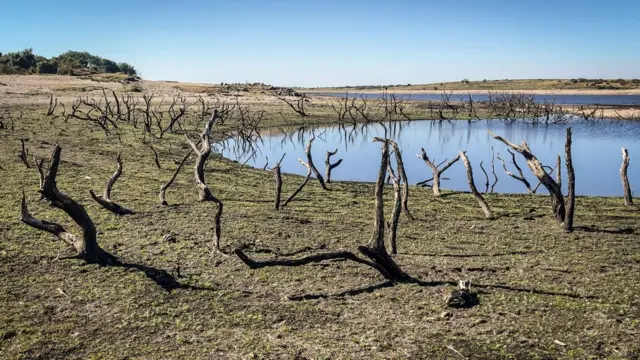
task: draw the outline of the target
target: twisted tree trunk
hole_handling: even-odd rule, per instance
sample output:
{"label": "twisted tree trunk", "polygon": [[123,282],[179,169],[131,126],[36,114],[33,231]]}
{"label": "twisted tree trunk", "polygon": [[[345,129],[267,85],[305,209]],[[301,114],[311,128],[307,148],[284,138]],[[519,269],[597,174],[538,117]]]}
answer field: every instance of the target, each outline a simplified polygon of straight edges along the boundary
{"label": "twisted tree trunk", "polygon": [[470,163],[467,157],[465,152],[461,151],[459,153],[460,158],[461,158],[466,169],[468,181],[470,189],[477,201],[479,205],[484,213],[486,218],[493,218],[492,212],[483,197],[478,191],[475,185],[473,175],[472,168]]}
{"label": "twisted tree trunk", "polygon": [[56,178],[60,159],[61,147],[56,145],[52,157],[51,165],[45,178],[41,192],[50,202],[51,206],[55,207],[64,211],[83,230],[82,238],[68,232],[64,227],[56,223],[46,221],[42,221],[33,217],[28,211],[25,194],[23,193],[21,205],[21,221],[30,226],[39,230],[51,233],[73,247],[77,252],[77,257],[83,259],[89,263],[94,263],[102,265],[114,265],[119,263],[117,259],[112,255],[100,248],[97,242],[96,229],[94,223],[87,213],[84,207],[57,189]]}
{"label": "twisted tree trunk", "polygon": [[334,152],[328,151],[326,152],[325,163],[325,178],[327,183],[331,183],[331,173],[334,168],[338,166],[342,163],[343,159],[339,159],[336,163],[331,164],[330,160],[331,156],[335,155],[337,153],[338,149],[337,149],[333,151]]}
{"label": "twisted tree trunk", "polygon": [[118,215],[123,215],[134,214],[135,212],[124,207],[112,201],[110,197],[112,188],[115,183],[118,179],[122,173],[123,165],[121,158],[121,154],[119,152],[116,161],[118,166],[116,171],[111,177],[108,181],[105,187],[102,198],[98,197],[93,190],[89,191],[92,198],[105,209]]}
{"label": "twisted tree trunk", "polygon": [[620,172],[623,188],[625,205],[629,206],[633,205],[633,201],[627,173],[630,160],[627,149],[622,148],[622,156],[623,160]]}

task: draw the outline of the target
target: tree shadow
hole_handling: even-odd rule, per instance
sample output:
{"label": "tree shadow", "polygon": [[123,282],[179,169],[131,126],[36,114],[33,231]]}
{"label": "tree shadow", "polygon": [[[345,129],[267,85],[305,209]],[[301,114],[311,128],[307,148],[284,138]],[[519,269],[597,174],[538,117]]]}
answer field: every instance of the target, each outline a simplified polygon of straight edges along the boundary
{"label": "tree shadow", "polygon": [[599,228],[595,226],[577,226],[579,227],[574,227],[574,230],[587,232],[591,233],[595,233],[618,234],[632,234],[636,231],[634,229],[629,227],[623,228],[609,229]]}
{"label": "tree shadow", "polygon": [[524,255],[532,255],[544,253],[544,251],[540,250],[534,250],[530,251],[517,251],[496,253],[476,254],[463,254],[441,253],[400,253],[399,255],[417,256],[434,257],[460,257],[464,258],[469,257],[496,257],[501,256]]}
{"label": "tree shadow", "polygon": [[215,288],[196,286],[180,283],[174,276],[165,270],[145,265],[139,264],[118,262],[114,267],[119,267],[127,269],[134,269],[143,273],[158,285],[168,292],[179,289],[202,290],[206,290],[211,291],[215,290]]}

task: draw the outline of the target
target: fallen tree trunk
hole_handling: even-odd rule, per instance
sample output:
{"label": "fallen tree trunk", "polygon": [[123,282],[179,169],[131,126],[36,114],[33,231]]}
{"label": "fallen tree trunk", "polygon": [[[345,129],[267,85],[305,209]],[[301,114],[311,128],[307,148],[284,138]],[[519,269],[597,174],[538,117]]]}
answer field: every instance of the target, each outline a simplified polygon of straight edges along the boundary
{"label": "fallen tree trunk", "polygon": [[484,213],[486,218],[493,218],[492,212],[483,197],[478,191],[475,185],[474,181],[472,168],[470,163],[467,157],[465,152],[461,151],[459,153],[460,158],[461,158],[466,169],[468,181],[470,189],[477,201],[479,205]]}
{"label": "fallen tree trunk", "polygon": [[93,190],[89,191],[92,198],[105,209],[114,213],[117,215],[122,215],[135,214],[135,212],[124,207],[112,201],[110,197],[111,193],[111,189],[122,173],[123,165],[121,158],[121,154],[119,152],[116,161],[118,166],[116,171],[111,177],[108,181],[105,187],[102,198],[98,197]]}
{"label": "fallen tree trunk", "polygon": [[162,206],[168,206],[168,202],[166,200],[166,192],[168,188],[172,185],[176,178],[186,161],[192,153],[194,149],[190,149],[186,155],[183,158],[177,167],[172,176],[168,182],[161,186],[159,194],[159,198]]}
{"label": "fallen tree trunk", "polygon": [[573,165],[572,160],[572,154],[571,150],[572,142],[572,131],[569,126],[566,130],[565,155],[565,158],[567,170],[567,182],[568,198],[566,202],[565,227],[565,231],[569,232],[573,232],[573,224],[575,201],[575,177]]}
{"label": "fallen tree trunk", "polygon": [[68,232],[64,227],[56,223],[40,220],[33,217],[28,211],[25,193],[23,192],[21,207],[21,221],[26,224],[34,228],[42,231],[49,232],[73,247],[77,253],[77,257],[82,259],[89,263],[95,263],[101,265],[113,265],[118,264],[117,258],[100,248],[97,242],[97,234],[95,226],[92,220],[87,213],[83,206],[61,192],[57,189],[56,178],[60,159],[61,147],[56,145],[52,157],[52,161],[44,181],[43,187],[41,191],[45,198],[50,201],[51,206],[63,210],[83,230],[82,238]]}
{"label": "fallen tree trunk", "polygon": [[629,183],[627,174],[630,161],[630,157],[629,157],[627,149],[623,147],[622,150],[622,156],[623,160],[620,172],[623,188],[625,205],[629,206],[633,205],[633,202],[631,190]]}
{"label": "fallen tree trunk", "polygon": [[563,223],[565,215],[565,207],[564,198],[561,189],[551,176],[549,176],[541,162],[532,154],[530,149],[525,141],[519,146],[512,143],[500,136],[496,135],[489,131],[489,134],[497,140],[502,142],[509,147],[522,155],[525,159],[528,166],[545,188],[549,191],[552,201],[552,205],[555,217],[558,223]]}

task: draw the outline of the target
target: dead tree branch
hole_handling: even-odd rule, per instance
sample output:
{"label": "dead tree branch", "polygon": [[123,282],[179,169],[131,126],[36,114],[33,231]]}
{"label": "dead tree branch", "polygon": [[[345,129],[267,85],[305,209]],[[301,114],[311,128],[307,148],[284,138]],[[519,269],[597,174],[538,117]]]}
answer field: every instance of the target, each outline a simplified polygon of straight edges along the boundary
{"label": "dead tree branch", "polygon": [[288,100],[285,96],[281,96],[276,93],[277,92],[272,92],[273,96],[274,96],[278,99],[284,102],[298,114],[302,117],[307,117],[309,116],[306,112],[304,107],[307,100],[306,98],[306,94],[303,93],[302,95],[298,96],[296,96],[296,104]]}
{"label": "dead tree branch", "polygon": [[83,206],[61,192],[57,188],[56,179],[60,158],[61,148],[57,144],[53,152],[51,164],[47,173],[42,191],[41,192],[50,202],[52,206],[62,210],[69,215],[74,222],[79,225],[83,233],[82,237],[78,237],[68,232],[65,228],[58,224],[34,218],[28,211],[27,206],[26,198],[23,191],[21,207],[21,221],[34,228],[43,231],[51,233],[73,247],[77,252],[77,257],[83,259],[89,263],[96,263],[102,265],[113,265],[118,263],[116,258],[99,247],[97,240],[95,225],[87,213]]}
{"label": "dead tree branch", "polygon": [[572,142],[572,131],[570,126],[566,130],[565,155],[565,160],[567,169],[568,191],[568,198],[566,202],[565,224],[565,231],[569,232],[573,232],[573,224],[575,201],[575,177],[573,165],[572,160],[572,154],[571,150]]}
{"label": "dead tree branch", "polygon": [[30,168],[30,165],[28,159],[29,152],[27,148],[26,150],[25,144],[25,140],[24,139],[20,139],[21,145],[21,151],[19,155],[18,156],[19,158],[26,167],[26,168]]}
{"label": "dead tree branch", "polygon": [[[403,161],[402,154],[398,145],[395,141],[390,141],[390,145],[392,146],[396,160],[398,176],[398,180],[400,184],[401,188],[401,204],[402,210],[405,215],[409,221],[415,220],[408,208],[409,186],[408,180]],[[391,97],[394,99],[395,103],[395,97]]]}
{"label": "dead tree branch", "polygon": [[168,206],[168,202],[166,200],[166,192],[168,188],[172,185],[183,166],[193,151],[193,149],[190,149],[178,165],[172,176],[168,182],[161,186],[159,194],[160,201],[162,206]]}
{"label": "dead tree branch", "polygon": [[465,152],[461,151],[459,153],[460,158],[461,158],[466,169],[468,181],[470,189],[477,201],[479,205],[484,213],[486,218],[490,219],[494,217],[493,216],[491,211],[488,205],[482,196],[477,190],[474,182],[472,168],[467,156]]}
{"label": "dead tree branch", "polygon": [[111,200],[111,189],[122,173],[123,165],[121,158],[121,154],[119,152],[116,161],[118,166],[116,171],[111,177],[108,181],[105,187],[102,198],[98,197],[93,190],[89,191],[93,199],[105,209],[114,213],[117,215],[122,215],[135,214],[135,212],[131,210],[127,209],[116,203]]}
{"label": "dead tree branch", "polygon": [[522,155],[525,159],[528,166],[541,183],[550,192],[555,217],[558,223],[564,223],[565,207],[564,198],[561,189],[551,176],[546,171],[541,162],[532,154],[530,149],[525,141],[519,146],[489,131],[489,134],[497,140],[502,142],[509,147]]}
{"label": "dead tree branch", "polygon": [[275,195],[274,206],[276,210],[280,210],[280,204],[282,185],[281,167],[281,163],[285,156],[286,156],[286,152],[272,169],[273,175],[274,173],[275,183]]}
{"label": "dead tree branch", "polygon": [[627,149],[623,147],[622,150],[622,156],[623,160],[620,172],[623,188],[625,205],[629,206],[633,205],[633,202],[631,190],[628,179],[627,173],[630,160]]}
{"label": "dead tree branch", "polygon": [[326,152],[325,163],[325,175],[326,183],[331,183],[331,171],[342,163],[343,159],[339,159],[336,163],[331,164],[330,160],[331,156],[335,155],[339,149],[335,149],[333,152],[329,151]]}
{"label": "dead tree branch", "polygon": [[446,159],[441,163],[436,165],[427,155],[425,150],[421,147],[421,154],[417,154],[418,158],[422,159],[428,167],[432,170],[433,174],[433,183],[432,188],[434,196],[438,197],[441,195],[440,186],[440,179],[442,174],[450,167],[457,162],[460,158],[459,154],[454,158],[448,162],[441,168],[440,167],[446,160]]}
{"label": "dead tree branch", "polygon": [[497,159],[501,161],[504,170],[506,174],[514,179],[519,181],[523,183],[527,189],[528,193],[536,193],[531,187],[529,181],[525,177],[522,170],[518,164],[516,158],[515,154],[511,150],[507,149],[512,158],[512,163],[518,172],[518,176],[508,170],[506,164],[505,160],[498,155]]}

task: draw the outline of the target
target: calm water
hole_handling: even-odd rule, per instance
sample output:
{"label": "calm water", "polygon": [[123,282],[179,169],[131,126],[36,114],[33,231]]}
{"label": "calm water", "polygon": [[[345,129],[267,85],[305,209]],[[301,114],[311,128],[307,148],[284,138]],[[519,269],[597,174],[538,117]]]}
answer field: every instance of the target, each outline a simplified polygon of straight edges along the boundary
{"label": "calm water", "polygon": [[[422,146],[436,163],[455,157],[459,150],[466,150],[474,170],[476,184],[480,191],[484,191],[485,178],[479,166],[481,160],[491,177],[491,147],[504,158],[509,166],[510,158],[505,146],[488,135],[487,129],[515,143],[526,140],[535,155],[546,165],[555,166],[557,153],[564,154],[565,128],[570,125],[573,130],[573,158],[576,177],[576,192],[580,195],[623,196],[619,174],[622,145],[629,150],[631,161],[628,173],[632,188],[640,185],[640,159],[640,135],[640,123],[620,121],[594,121],[574,120],[566,124],[533,125],[522,122],[508,123],[497,120],[472,121],[428,121],[398,122],[386,125],[387,136],[397,141],[401,149],[410,184],[414,184],[432,176],[430,169],[416,156]],[[338,148],[338,154],[333,157],[333,161],[343,157],[343,163],[332,172],[332,179],[372,182],[376,180],[380,158],[380,144],[371,141],[374,136],[385,136],[385,126],[378,124],[356,127],[316,129],[314,133],[319,134],[313,145],[312,153],[316,166],[324,174],[324,160],[326,151]],[[282,163],[282,172],[306,175],[306,169],[297,161],[298,157],[305,159],[304,147],[312,133],[308,130],[302,142],[297,135],[290,137],[279,134],[264,137],[254,158],[246,163],[262,169],[268,156],[271,165],[285,153],[287,154]],[[451,179],[442,181],[441,188],[467,191],[466,172],[460,160],[442,175]],[[496,159],[495,166],[499,180],[495,188],[495,192],[520,193],[527,192],[522,183],[507,176],[504,172],[500,162]],[[537,183],[521,155],[517,154],[519,164],[534,187]],[[249,158],[227,150],[225,156],[243,162]],[[539,192],[547,193],[541,185]],[[566,192],[566,178],[562,184]],[[510,170],[515,173],[515,169],[510,165]],[[563,166],[563,176],[567,175]]]}
{"label": "calm water", "polygon": [[[640,105],[640,95],[535,95],[536,100],[541,103],[548,102],[554,102],[558,104],[585,105],[591,104],[612,105]],[[441,101],[441,94],[395,94],[406,99],[410,97],[411,100],[426,101]],[[488,94],[472,94],[473,101],[485,101],[489,99]],[[326,93],[315,93],[310,95],[341,97],[345,97],[345,93],[334,93],[328,92]],[[468,100],[468,95],[464,94],[455,94],[450,97],[450,101]],[[354,92],[349,94],[351,97],[355,95],[359,96],[361,95],[367,98],[379,98],[382,93],[374,94],[360,94]]]}

